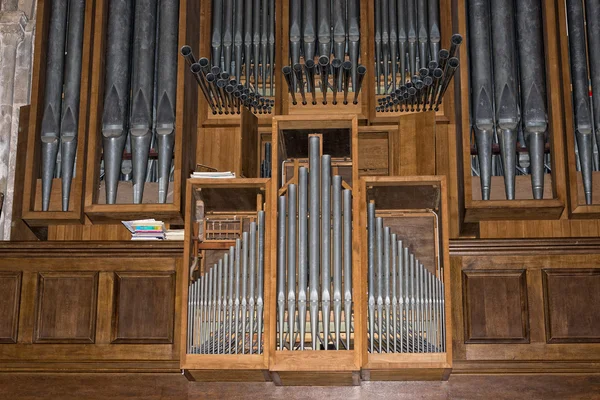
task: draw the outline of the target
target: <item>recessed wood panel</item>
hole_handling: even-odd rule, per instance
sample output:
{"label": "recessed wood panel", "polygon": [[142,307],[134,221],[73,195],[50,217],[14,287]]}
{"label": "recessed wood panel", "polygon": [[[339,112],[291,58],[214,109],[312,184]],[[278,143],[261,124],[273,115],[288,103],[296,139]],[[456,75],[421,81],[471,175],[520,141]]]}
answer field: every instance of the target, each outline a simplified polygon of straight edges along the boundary
{"label": "recessed wood panel", "polygon": [[21,272],[0,272],[0,343],[16,343],[17,339],[17,333],[20,295],[21,287]]}
{"label": "recessed wood panel", "polygon": [[113,322],[113,343],[173,343],[175,304],[175,274],[170,272],[162,273],[139,273],[117,273],[115,280],[115,296]]}
{"label": "recessed wood panel", "polygon": [[546,321],[546,333],[548,343],[567,343],[600,342],[600,269],[546,269],[542,271],[543,276],[544,298]]}
{"label": "recessed wood panel", "polygon": [[96,312],[98,281],[98,274],[94,272],[45,272],[39,274],[39,286],[36,316],[35,337],[35,343],[94,343],[95,335]]}
{"label": "recessed wood panel", "polygon": [[465,331],[465,343],[529,343],[528,317],[528,307],[526,283],[526,274],[524,270],[505,271],[493,270],[481,270],[477,271],[463,271],[463,296]]}

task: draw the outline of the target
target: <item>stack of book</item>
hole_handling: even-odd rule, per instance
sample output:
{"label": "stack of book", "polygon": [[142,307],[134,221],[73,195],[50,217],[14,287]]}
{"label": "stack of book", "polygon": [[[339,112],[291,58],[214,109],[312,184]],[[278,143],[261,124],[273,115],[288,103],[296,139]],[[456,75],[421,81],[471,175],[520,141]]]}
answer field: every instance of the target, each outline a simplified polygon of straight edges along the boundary
{"label": "stack of book", "polygon": [[193,172],[190,177],[192,178],[213,179],[217,179],[236,178],[235,174],[229,171],[225,172]]}
{"label": "stack of book", "polygon": [[184,240],[184,229],[169,229],[165,231],[165,240],[177,240],[181,241]]}
{"label": "stack of book", "polygon": [[130,231],[132,235],[131,240],[165,240],[165,229],[163,221],[157,221],[153,219],[144,219],[146,220],[126,221],[122,221],[126,228]]}

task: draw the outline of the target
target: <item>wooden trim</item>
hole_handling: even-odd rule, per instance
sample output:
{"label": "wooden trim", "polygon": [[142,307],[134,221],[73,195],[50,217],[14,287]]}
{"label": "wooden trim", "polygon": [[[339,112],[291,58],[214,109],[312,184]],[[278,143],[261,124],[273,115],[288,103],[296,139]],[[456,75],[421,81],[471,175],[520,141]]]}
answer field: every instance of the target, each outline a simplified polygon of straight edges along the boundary
{"label": "wooden trim", "polygon": [[551,255],[580,254],[600,254],[600,238],[550,238],[546,239],[506,239],[464,240],[452,240],[450,243],[450,257],[465,256],[490,255],[529,256],[536,254]]}
{"label": "wooden trim", "polygon": [[[17,339],[19,322],[21,296],[22,276],[22,272],[4,271],[0,271],[0,278],[13,278],[15,281],[15,291],[14,302],[12,308],[12,316],[13,320],[12,322],[11,333],[9,337],[0,337],[0,344],[12,344],[17,343]],[[6,315],[3,315],[3,318],[6,318]]]}
{"label": "wooden trim", "polygon": [[183,243],[179,241],[162,241],[158,242],[142,241],[76,241],[52,242],[40,241],[38,242],[0,242],[0,257],[5,258],[24,258],[40,258],[44,259],[55,258],[104,258],[108,255],[112,258],[145,258],[150,256],[154,258],[177,258],[182,257]]}

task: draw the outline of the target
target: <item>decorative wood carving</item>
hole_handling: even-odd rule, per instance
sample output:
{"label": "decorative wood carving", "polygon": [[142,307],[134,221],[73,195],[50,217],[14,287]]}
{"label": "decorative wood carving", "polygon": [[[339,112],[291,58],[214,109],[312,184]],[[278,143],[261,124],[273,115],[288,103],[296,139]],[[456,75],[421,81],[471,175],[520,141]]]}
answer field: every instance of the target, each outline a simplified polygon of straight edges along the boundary
{"label": "decorative wood carving", "polygon": [[546,269],[542,270],[547,343],[600,343],[600,268],[593,269]]}
{"label": "decorative wood carving", "polygon": [[0,343],[16,343],[17,339],[17,335],[19,308],[21,285],[22,276],[21,272],[0,272]]}
{"label": "decorative wood carving", "polygon": [[526,274],[525,270],[502,271],[498,270],[481,270],[477,271],[463,271],[463,300],[465,332],[465,343],[529,343],[529,335],[527,289]]}
{"label": "decorative wood carving", "polygon": [[112,335],[112,343],[165,344],[173,343],[175,311],[175,272],[117,272],[115,276],[114,309]]}
{"label": "decorative wood carving", "polygon": [[96,309],[97,302],[98,272],[43,272],[38,275],[39,279],[34,339],[34,343],[94,343],[95,339]]}

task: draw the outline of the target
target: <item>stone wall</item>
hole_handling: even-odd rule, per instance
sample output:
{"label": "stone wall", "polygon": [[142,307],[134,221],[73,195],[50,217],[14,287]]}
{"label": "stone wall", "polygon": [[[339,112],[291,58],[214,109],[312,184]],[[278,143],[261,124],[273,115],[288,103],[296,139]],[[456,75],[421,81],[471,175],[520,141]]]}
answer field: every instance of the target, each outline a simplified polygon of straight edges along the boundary
{"label": "stone wall", "polygon": [[35,0],[0,0],[0,192],[5,193],[4,204],[0,218],[0,240],[9,240],[12,220],[15,164],[20,107],[30,103],[31,77],[34,46],[36,5]]}

